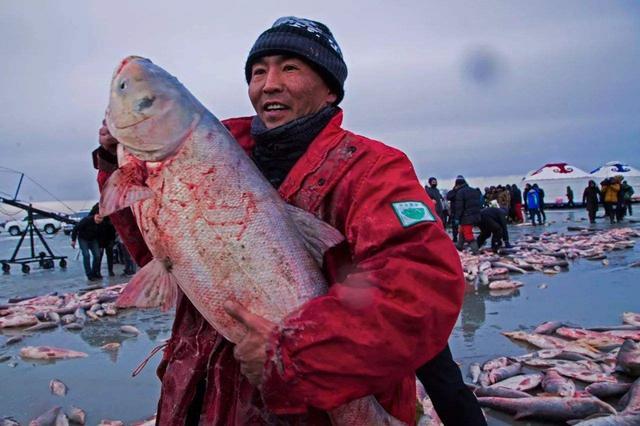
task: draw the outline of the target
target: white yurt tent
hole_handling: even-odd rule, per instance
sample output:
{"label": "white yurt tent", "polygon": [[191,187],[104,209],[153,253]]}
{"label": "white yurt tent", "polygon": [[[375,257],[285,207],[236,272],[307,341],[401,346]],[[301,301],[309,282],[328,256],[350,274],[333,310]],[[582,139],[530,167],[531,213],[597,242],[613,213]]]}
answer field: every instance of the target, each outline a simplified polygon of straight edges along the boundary
{"label": "white yurt tent", "polygon": [[574,202],[578,203],[581,202],[582,193],[588,182],[591,177],[588,173],[577,167],[566,163],[549,163],[536,170],[530,171],[522,180],[522,186],[528,183],[532,185],[537,183],[539,187],[543,189],[545,193],[545,204],[554,204],[561,205],[567,202],[566,191],[567,185],[572,188],[574,195]]}
{"label": "white yurt tent", "polygon": [[623,179],[626,180],[629,185],[632,186],[635,192],[633,199],[640,199],[640,170],[619,161],[610,161],[592,171],[590,175],[592,179],[596,181],[598,185],[602,179],[617,176],[623,176]]}

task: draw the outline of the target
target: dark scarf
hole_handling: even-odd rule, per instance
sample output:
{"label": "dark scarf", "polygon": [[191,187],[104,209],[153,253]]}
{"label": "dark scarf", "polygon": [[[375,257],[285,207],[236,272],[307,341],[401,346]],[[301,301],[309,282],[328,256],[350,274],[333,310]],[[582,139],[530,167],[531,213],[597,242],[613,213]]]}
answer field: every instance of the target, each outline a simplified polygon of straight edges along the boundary
{"label": "dark scarf", "polygon": [[309,145],[326,126],[339,109],[333,106],[328,106],[315,114],[303,117],[273,129],[267,129],[258,116],[254,117],[251,124],[251,134],[256,143],[252,152],[254,161],[260,170],[274,187],[278,188],[284,180],[291,169],[298,160],[306,151]]}

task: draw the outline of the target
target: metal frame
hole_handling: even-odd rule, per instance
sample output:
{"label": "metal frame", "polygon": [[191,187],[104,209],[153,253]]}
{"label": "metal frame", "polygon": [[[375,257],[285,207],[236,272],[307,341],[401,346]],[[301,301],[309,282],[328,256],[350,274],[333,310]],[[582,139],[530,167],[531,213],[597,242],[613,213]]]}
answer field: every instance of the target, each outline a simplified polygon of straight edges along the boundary
{"label": "metal frame", "polygon": [[[51,218],[68,223],[76,224],[77,221],[61,215],[32,207],[31,205],[22,204],[14,199],[11,200],[0,197],[1,202],[26,210],[28,214],[27,225],[10,259],[1,259],[0,262],[3,272],[7,274],[10,270],[10,264],[20,264],[23,273],[28,273],[30,269],[29,263],[38,262],[43,269],[50,269],[54,267],[54,262],[58,259],[60,268],[66,268],[67,264],[66,260],[67,256],[56,256],[46,242],[42,234],[33,223],[33,212],[37,213],[43,216]],[[18,258],[16,257],[27,235],[29,233],[29,238],[31,253],[31,257],[26,257]],[[37,236],[45,248],[48,253],[40,252],[36,257],[34,239],[34,231]]]}

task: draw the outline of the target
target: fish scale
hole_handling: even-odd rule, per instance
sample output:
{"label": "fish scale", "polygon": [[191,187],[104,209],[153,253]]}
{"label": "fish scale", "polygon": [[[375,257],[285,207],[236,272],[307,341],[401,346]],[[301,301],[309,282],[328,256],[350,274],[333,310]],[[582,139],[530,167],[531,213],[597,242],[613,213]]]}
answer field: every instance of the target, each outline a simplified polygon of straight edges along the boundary
{"label": "fish scale", "polygon": [[[134,205],[134,213],[148,245],[155,258],[168,261],[184,292],[208,321],[229,340],[238,342],[245,330],[223,310],[223,303],[228,300],[236,300],[253,312],[278,323],[284,316],[307,300],[326,292],[325,281],[315,261],[307,252],[301,239],[278,194],[264,178],[237,144],[213,117],[205,116],[176,156],[167,164],[148,169],[147,185],[157,196]],[[237,200],[234,205],[224,205],[218,200]],[[244,157],[246,161],[238,161],[235,157]],[[209,164],[218,164],[214,170]]]}

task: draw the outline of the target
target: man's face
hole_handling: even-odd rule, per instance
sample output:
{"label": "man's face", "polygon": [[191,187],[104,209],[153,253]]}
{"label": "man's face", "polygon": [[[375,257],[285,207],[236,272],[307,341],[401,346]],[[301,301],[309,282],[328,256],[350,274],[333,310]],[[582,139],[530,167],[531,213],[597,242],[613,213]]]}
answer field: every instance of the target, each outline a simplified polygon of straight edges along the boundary
{"label": "man's face", "polygon": [[436,179],[433,179],[429,181],[429,183],[432,188],[436,188],[438,183]]}
{"label": "man's face", "polygon": [[248,90],[250,100],[257,114],[269,130],[302,117],[313,114],[334,102],[337,98],[336,94],[332,93],[321,77],[306,63],[302,59],[280,55],[261,57],[252,67],[252,72]]}

